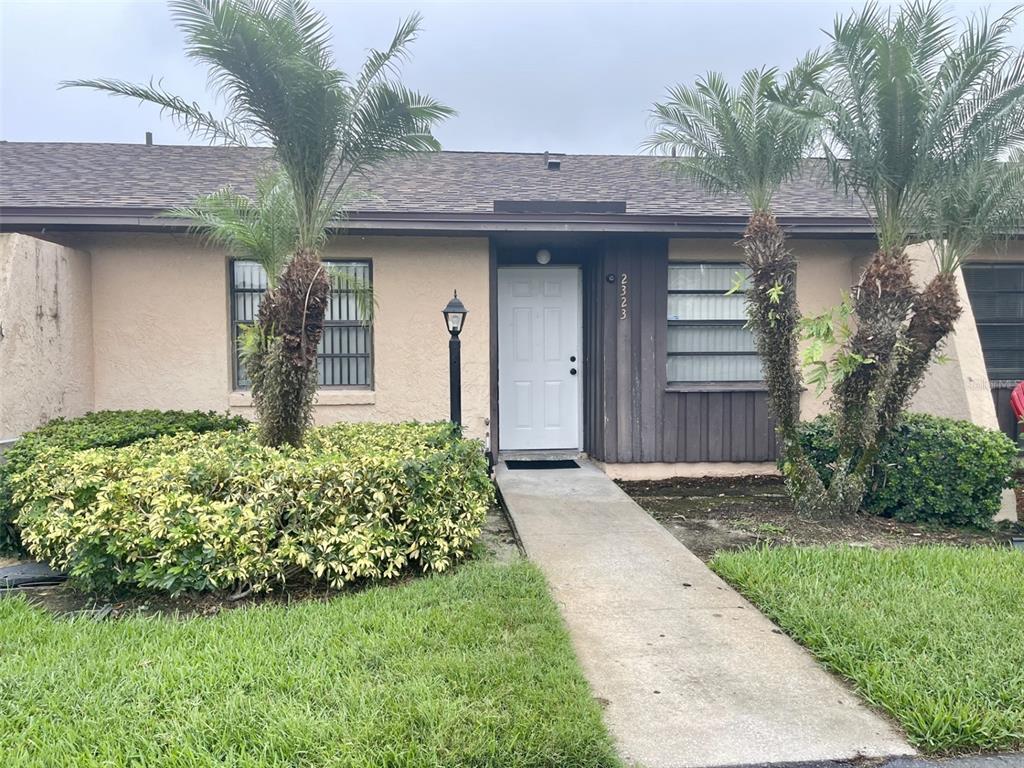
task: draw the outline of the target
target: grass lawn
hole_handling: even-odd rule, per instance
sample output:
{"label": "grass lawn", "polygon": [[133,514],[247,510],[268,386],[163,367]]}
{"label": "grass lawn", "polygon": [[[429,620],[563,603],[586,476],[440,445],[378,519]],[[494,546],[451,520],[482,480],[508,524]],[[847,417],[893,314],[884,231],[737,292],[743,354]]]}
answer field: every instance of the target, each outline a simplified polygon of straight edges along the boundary
{"label": "grass lawn", "polygon": [[930,546],[879,551],[867,548],[762,548],[718,555],[711,566],[832,669],[851,680],[862,695],[891,714],[905,728],[912,743],[929,753],[1024,749],[1024,554],[1010,550]]}
{"label": "grass lawn", "polygon": [[208,618],[134,618],[103,622],[59,619],[19,598],[0,599],[0,761],[4,768],[31,766],[376,766],[618,766],[611,744],[542,576],[528,563],[505,565],[483,562],[460,567],[454,573],[316,602],[238,609]]}

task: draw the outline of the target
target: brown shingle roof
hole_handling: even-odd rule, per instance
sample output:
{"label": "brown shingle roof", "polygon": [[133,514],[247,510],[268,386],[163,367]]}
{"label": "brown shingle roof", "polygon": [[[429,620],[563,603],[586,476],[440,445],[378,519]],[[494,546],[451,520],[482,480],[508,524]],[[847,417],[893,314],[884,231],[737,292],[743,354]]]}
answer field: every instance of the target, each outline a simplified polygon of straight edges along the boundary
{"label": "brown shingle roof", "polygon": [[[561,170],[547,170],[543,154],[480,152],[441,152],[394,160],[378,168],[361,184],[365,194],[349,206],[355,212],[438,214],[492,214],[495,201],[626,201],[626,216],[735,217],[746,215],[746,205],[734,197],[711,198],[689,182],[675,177],[660,158],[626,155],[560,155]],[[160,209],[187,204],[194,197],[228,184],[245,193],[255,175],[271,161],[271,151],[265,148],[79,143],[36,143],[0,142],[0,209],[44,208],[51,209]],[[783,187],[776,200],[776,209],[781,217],[817,219],[864,219],[863,211],[855,202],[841,198],[820,182],[820,162],[809,161],[806,172]]]}

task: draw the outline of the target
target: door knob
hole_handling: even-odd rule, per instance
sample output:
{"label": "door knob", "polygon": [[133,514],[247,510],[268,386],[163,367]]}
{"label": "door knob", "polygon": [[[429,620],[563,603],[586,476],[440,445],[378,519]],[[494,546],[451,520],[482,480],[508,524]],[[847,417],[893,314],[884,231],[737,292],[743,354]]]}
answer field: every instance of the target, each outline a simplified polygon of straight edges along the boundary
{"label": "door knob", "polygon": [[575,368],[570,368],[570,374],[575,376],[577,373],[577,369]]}
{"label": "door knob", "polygon": [[576,361],[576,357],[577,356],[573,355],[569,357],[570,361],[570,362],[575,363]]}

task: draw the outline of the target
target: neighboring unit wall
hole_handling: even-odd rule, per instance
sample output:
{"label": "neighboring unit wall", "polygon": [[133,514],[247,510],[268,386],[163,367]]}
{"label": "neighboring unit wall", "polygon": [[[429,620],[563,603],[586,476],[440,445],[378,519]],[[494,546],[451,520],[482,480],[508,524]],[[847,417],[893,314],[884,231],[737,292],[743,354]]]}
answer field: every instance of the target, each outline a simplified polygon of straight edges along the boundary
{"label": "neighboring unit wall", "polygon": [[[931,363],[921,388],[911,402],[911,410],[968,421],[995,430],[999,428],[980,339],[962,273],[958,271],[956,277],[962,311],[953,331],[940,348],[941,358]],[[937,266],[929,244],[918,244],[908,247],[908,253],[913,261],[915,282],[922,288],[937,272]]]}
{"label": "neighboring unit wall", "polygon": [[[234,411],[253,416],[249,393],[232,391],[228,258],[183,235],[127,234],[90,236],[87,245],[93,257],[96,360],[96,403],[98,408],[193,408]],[[456,288],[470,310],[463,336],[463,416],[469,435],[483,439],[487,434],[489,374],[488,241],[479,238],[343,237],[332,240],[324,254],[326,258],[371,260],[377,314],[373,324],[373,389],[321,389],[314,416],[319,423],[347,420],[435,420],[448,418],[448,335],[440,312]]]}
{"label": "neighboring unit wall", "polygon": [[89,256],[79,251],[23,234],[0,234],[0,441],[9,440],[55,417],[80,415],[93,408],[92,317]]}
{"label": "neighboring unit wall", "polygon": [[[1008,377],[1006,370],[999,370],[1002,366],[998,360],[987,361],[986,369],[991,370],[995,368],[998,373],[994,376],[990,375],[989,380],[996,412],[996,417],[1002,431],[1015,441],[1019,439],[1022,431],[1010,401],[1011,393],[1022,377],[1019,373]],[[1011,241],[981,249],[968,263],[968,268],[974,266],[981,267],[1002,264],[1024,267],[1024,240],[1016,239]],[[996,310],[997,315],[1007,314],[1011,317],[1020,317],[1021,309],[1003,306]],[[1002,301],[1019,299],[1019,293],[1016,285],[1009,285],[1010,293],[1003,296]],[[976,322],[980,316],[988,318],[991,323],[993,307],[980,311],[975,311],[974,315]],[[982,349],[986,349],[983,340]]]}

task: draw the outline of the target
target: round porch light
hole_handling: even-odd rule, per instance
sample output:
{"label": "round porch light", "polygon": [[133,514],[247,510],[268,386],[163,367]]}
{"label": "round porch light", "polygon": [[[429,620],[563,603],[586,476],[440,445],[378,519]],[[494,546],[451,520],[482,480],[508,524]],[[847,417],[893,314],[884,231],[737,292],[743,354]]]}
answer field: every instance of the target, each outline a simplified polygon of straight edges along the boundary
{"label": "round porch light", "polygon": [[537,251],[535,258],[538,264],[543,265],[547,265],[551,260],[551,254],[549,250],[545,249],[541,249]]}

